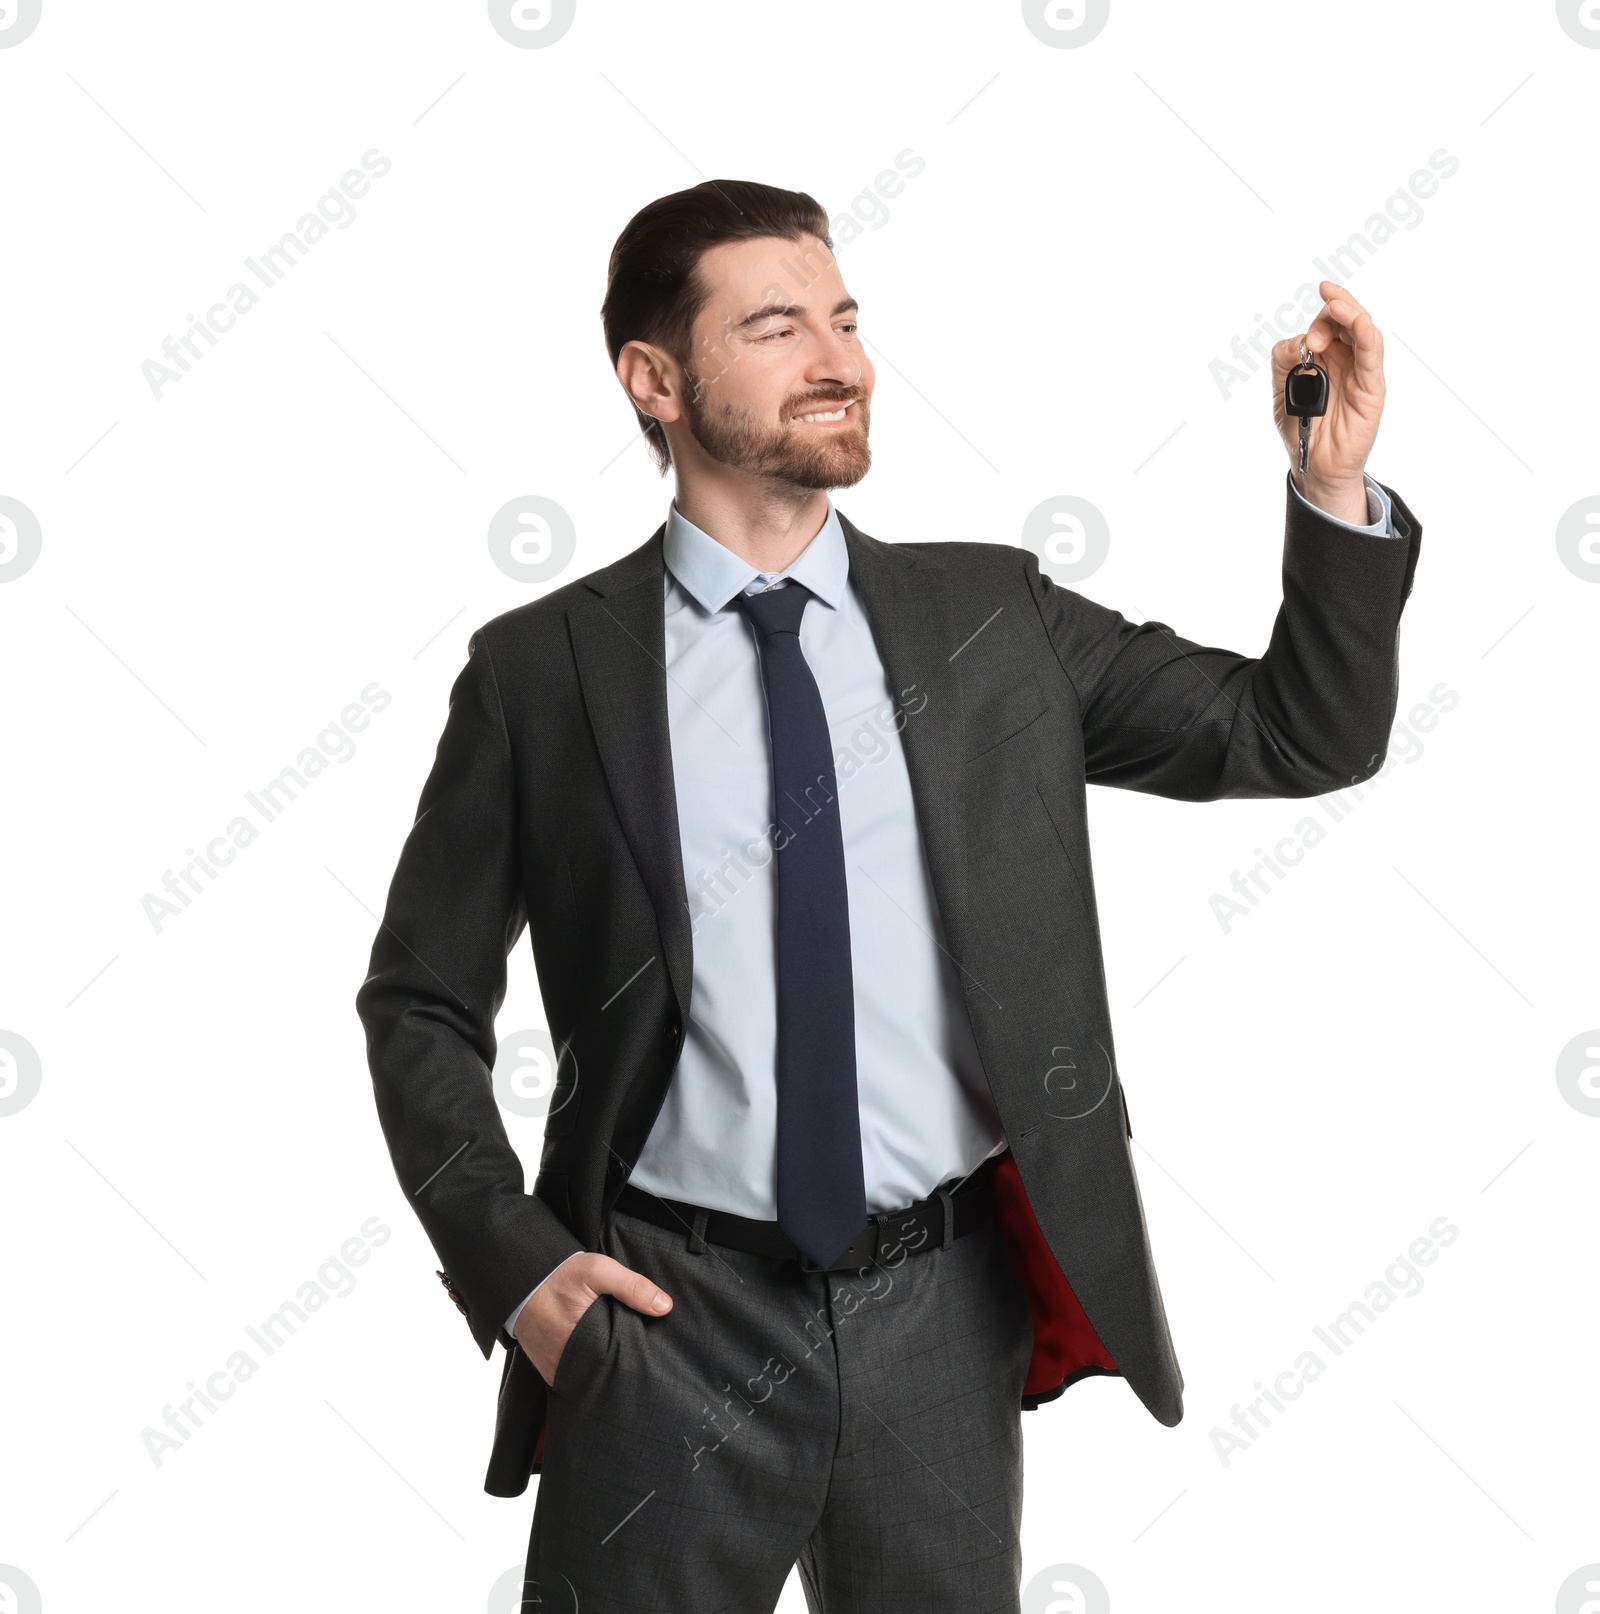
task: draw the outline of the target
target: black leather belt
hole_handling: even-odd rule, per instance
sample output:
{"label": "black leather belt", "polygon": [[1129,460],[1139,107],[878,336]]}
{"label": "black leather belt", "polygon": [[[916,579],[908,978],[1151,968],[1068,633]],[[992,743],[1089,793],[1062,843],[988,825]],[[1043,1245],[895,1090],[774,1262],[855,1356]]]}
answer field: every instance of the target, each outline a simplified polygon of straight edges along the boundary
{"label": "black leather belt", "polygon": [[877,1263],[898,1265],[904,1253],[947,1247],[955,1239],[983,1226],[994,1215],[994,1171],[999,1157],[990,1157],[964,1179],[952,1179],[928,1197],[904,1208],[874,1214],[844,1252],[825,1269],[803,1254],[775,1221],[764,1221],[657,1196],[630,1183],[617,1196],[614,1209],[687,1236],[692,1250],[698,1240],[776,1259],[797,1259],[805,1272],[840,1271]]}

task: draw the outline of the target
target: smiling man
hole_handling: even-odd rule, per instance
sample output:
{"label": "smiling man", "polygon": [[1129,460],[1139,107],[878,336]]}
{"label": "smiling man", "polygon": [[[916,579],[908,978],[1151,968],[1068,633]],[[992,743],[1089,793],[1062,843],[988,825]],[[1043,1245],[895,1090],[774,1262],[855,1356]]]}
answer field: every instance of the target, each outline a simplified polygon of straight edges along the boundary
{"label": "smiling man", "polygon": [[[720,180],[654,201],[627,224],[612,254],[602,322],[615,370],[674,495],[663,524],[627,556],[476,631],[357,1000],[390,1155],[481,1351],[507,1347],[487,1490],[517,1496],[540,1474],[524,1597],[546,1610],[771,1611],[796,1563],[813,1611],[1018,1609],[1023,1456],[1019,1416],[1089,1375],[1119,1375],[1162,1424],[1182,1418],[1182,1391],[1135,1180],[1100,958],[1084,796],[1089,781],[1184,799],[1313,795],[1369,778],[1383,760],[1397,697],[1397,632],[1421,537],[1409,509],[1363,471],[1383,407],[1382,340],[1367,312],[1333,282],[1306,339],[1330,380],[1305,472],[1287,473],[1282,608],[1259,658],[1205,647],[1054,585],[1031,554],[982,529],[909,544],[869,538],[828,497],[865,476],[874,375],[819,207],[808,195]],[[504,1131],[489,1079],[508,954],[526,927],[558,1060],[533,1193]],[[1297,344],[1273,349],[1277,428],[1296,459],[1280,396]]]}

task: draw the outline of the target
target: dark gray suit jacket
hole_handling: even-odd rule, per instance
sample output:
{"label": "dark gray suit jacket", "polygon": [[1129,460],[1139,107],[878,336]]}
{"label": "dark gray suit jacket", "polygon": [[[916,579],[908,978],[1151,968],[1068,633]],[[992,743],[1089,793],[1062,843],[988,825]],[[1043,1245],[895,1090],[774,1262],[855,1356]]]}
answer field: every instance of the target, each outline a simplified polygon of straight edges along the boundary
{"label": "dark gray suit jacket", "polygon": [[[901,736],[940,917],[1051,1282],[1071,1298],[1103,1350],[1042,1356],[1033,1406],[1088,1372],[1118,1372],[1161,1423],[1180,1421],[1182,1385],[1146,1235],[1108,1011],[1087,837],[1085,787],[1089,780],[1187,800],[1314,795],[1368,779],[1383,760],[1398,697],[1397,628],[1417,560],[1421,529],[1392,488],[1395,539],[1344,529],[1297,500],[1287,481],[1282,603],[1265,656],[1252,658],[1187,642],[1159,623],[1137,624],[1043,577],[1031,552],[983,542],[880,543],[841,517],[852,566],[893,691],[912,710]],[[568,1254],[590,1248],[665,1099],[691,1005],[691,931],[678,838],[664,670],[663,527],[625,558],[487,623],[474,634],[357,999],[381,1123],[399,1180],[448,1274],[447,1283],[484,1355],[507,1345],[487,1491],[520,1495],[533,1469],[546,1400],[544,1381],[503,1329],[503,1319]],[[507,955],[527,929],[552,1038],[563,1054],[532,1194],[502,1123],[490,1084]]]}

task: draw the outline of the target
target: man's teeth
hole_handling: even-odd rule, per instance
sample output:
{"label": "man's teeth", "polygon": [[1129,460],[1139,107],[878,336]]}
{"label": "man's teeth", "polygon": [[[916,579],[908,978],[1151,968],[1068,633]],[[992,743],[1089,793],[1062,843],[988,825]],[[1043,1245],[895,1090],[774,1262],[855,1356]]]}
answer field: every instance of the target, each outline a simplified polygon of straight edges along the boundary
{"label": "man's teeth", "polygon": [[850,405],[846,405],[833,412],[824,412],[802,415],[799,419],[806,422],[830,421],[844,419]]}

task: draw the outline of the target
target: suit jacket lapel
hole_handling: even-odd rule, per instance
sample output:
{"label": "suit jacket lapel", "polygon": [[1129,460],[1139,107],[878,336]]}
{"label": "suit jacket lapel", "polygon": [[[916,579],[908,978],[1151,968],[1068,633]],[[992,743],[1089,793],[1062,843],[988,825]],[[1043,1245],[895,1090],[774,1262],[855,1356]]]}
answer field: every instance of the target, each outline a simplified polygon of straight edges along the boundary
{"label": "suit jacket lapel", "polygon": [[663,525],[639,549],[583,581],[592,594],[569,607],[568,620],[583,697],[616,810],[657,915],[666,964],[682,1022],[688,1023],[692,984],[692,933],[685,885],[671,754],[665,664]]}
{"label": "suit jacket lapel", "polygon": [[[585,706],[623,830],[656,911],[669,975],[681,1015],[687,1020],[692,990],[692,931],[683,872],[670,742],[665,665],[663,524],[640,548],[584,580],[588,593],[569,607],[568,622]],[[870,538],[840,514],[851,566],[902,723],[901,738],[936,900],[955,957],[964,897],[965,745],[958,641],[946,568],[936,559]]]}
{"label": "suit jacket lapel", "polygon": [[863,601],[896,707],[904,713],[901,738],[921,834],[940,915],[946,930],[945,943],[958,960],[962,950],[958,942],[965,895],[965,739],[961,687],[960,639],[957,635],[947,569],[938,559],[868,537],[841,514],[853,577]]}

